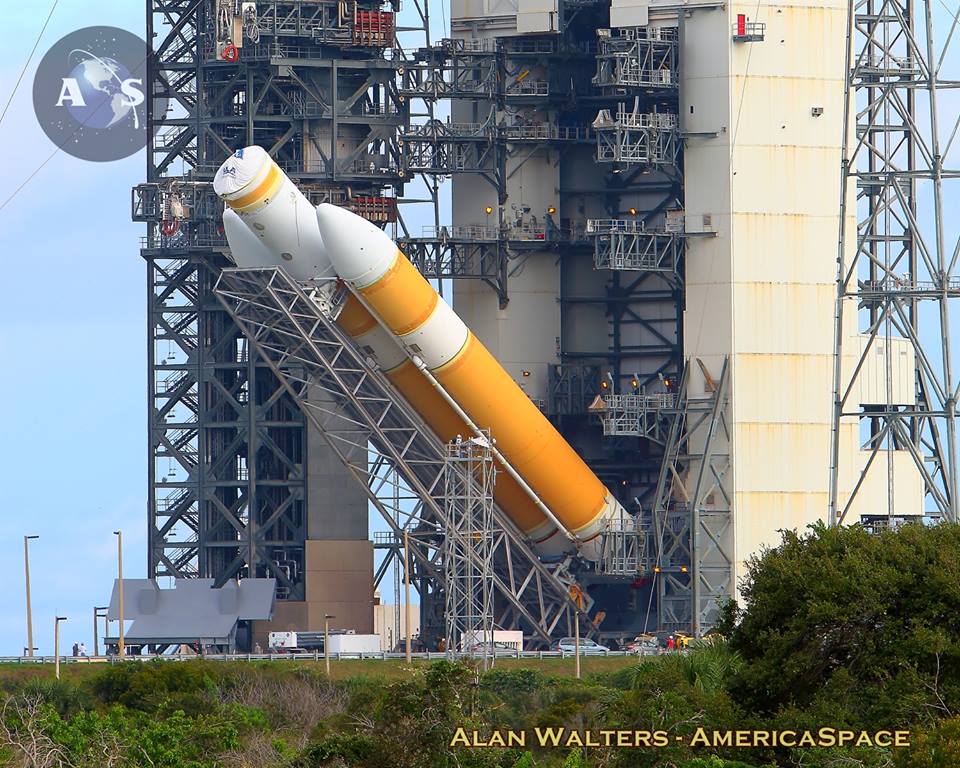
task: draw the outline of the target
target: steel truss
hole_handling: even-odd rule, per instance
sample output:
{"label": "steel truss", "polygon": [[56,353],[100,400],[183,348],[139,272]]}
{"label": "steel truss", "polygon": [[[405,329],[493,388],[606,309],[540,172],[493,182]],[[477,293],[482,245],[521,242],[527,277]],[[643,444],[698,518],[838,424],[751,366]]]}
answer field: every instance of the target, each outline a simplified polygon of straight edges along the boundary
{"label": "steel truss", "polygon": [[496,173],[498,164],[498,152],[494,137],[486,124],[452,124],[435,120],[428,123],[409,125],[402,132],[399,140],[403,149],[402,158],[403,168],[409,172],[446,175],[454,173]]}
{"label": "steel truss", "polygon": [[485,40],[443,39],[434,46],[415,51],[410,60],[401,69],[401,92],[408,97],[417,97],[432,101],[443,99],[476,98],[494,98],[498,91],[499,56],[495,47],[488,45]]}
{"label": "steel truss", "polygon": [[494,619],[494,576],[493,545],[499,534],[493,514],[493,491],[496,473],[488,432],[483,439],[456,440],[446,446],[443,499],[449,526],[445,531],[442,556],[445,579],[445,604],[446,650],[451,655],[471,650],[473,644],[483,644],[485,659],[493,641]]}
{"label": "steel truss", "polygon": [[696,637],[713,624],[722,602],[734,595],[733,529],[731,515],[732,500],[727,490],[726,477],[731,465],[729,455],[731,435],[727,413],[729,376],[726,358],[719,376],[715,381],[709,397],[693,398],[688,394],[690,361],[685,365],[679,386],[675,412],[672,417],[652,509],[654,546],[657,559],[654,570],[660,612],[659,622],[662,629],[691,631]]}
{"label": "steel truss", "polygon": [[478,278],[484,280],[499,296],[501,309],[509,302],[508,283],[510,273],[522,265],[525,254],[531,251],[577,247],[587,244],[587,235],[585,231],[568,227],[562,229],[547,219],[544,223],[496,226],[425,227],[422,237],[402,236],[397,241],[402,250],[423,275],[439,280],[449,278]]}
{"label": "steel truss", "polygon": [[596,85],[615,93],[625,93],[627,89],[661,89],[674,92],[678,90],[677,63],[678,36],[676,29],[655,27],[634,27],[598,31],[599,50],[596,58],[597,70],[592,82]]}
{"label": "steel truss", "polygon": [[552,417],[577,416],[587,414],[589,407],[601,389],[601,381],[599,365],[570,364],[550,365],[548,369],[548,395],[545,412]]}
{"label": "steel truss", "polygon": [[610,119],[604,112],[593,125],[597,135],[597,163],[615,163],[622,167],[641,166],[676,166],[679,162],[681,143],[677,118],[675,114],[658,112],[634,114],[621,108],[615,119]]}
{"label": "steel truss", "polygon": [[[148,576],[211,577],[220,583],[238,576],[273,576],[279,580],[278,598],[304,599],[303,552],[307,532],[307,420],[265,363],[258,359],[212,293],[219,271],[230,264],[220,219],[222,207],[210,187],[214,171],[233,150],[251,144],[263,145],[313,201],[346,205],[380,223],[397,219],[395,202],[405,178],[395,137],[398,126],[407,121],[409,105],[399,92],[397,70],[401,63],[390,26],[371,22],[390,21],[375,0],[361,0],[342,18],[335,4],[288,0],[266,0],[241,19],[244,32],[237,62],[223,59],[224,45],[237,41],[231,18],[237,4],[206,0],[145,0],[147,36],[156,50],[148,61],[147,126],[152,138],[147,148],[147,178],[133,193],[133,219],[148,224],[140,249],[148,268],[149,495],[148,510]],[[170,109],[156,114],[155,103],[167,99]],[[430,18],[421,12],[425,30]]]}
{"label": "steel truss", "polygon": [[561,126],[549,124],[532,124],[499,122],[495,121],[495,110],[491,109],[486,121],[474,123],[456,123],[434,120],[401,128],[399,143],[403,148],[403,167],[407,172],[426,173],[444,176],[456,173],[484,173],[496,178],[503,150],[510,153],[516,149],[515,145],[547,146],[577,144],[594,144],[597,140],[596,133],[589,126]]}
{"label": "steel truss", "polygon": [[630,436],[643,437],[664,443],[665,420],[668,424],[673,421],[664,417],[676,415],[676,395],[671,393],[658,393],[656,394],[620,394],[606,395],[590,408],[599,415],[605,436]]}
{"label": "steel truss", "polygon": [[596,269],[664,272],[672,275],[678,273],[685,246],[682,233],[646,230],[642,223],[632,220],[592,219],[587,222],[586,233],[594,242],[594,265]]}
{"label": "steel truss", "polygon": [[[842,178],[840,254],[837,287],[833,421],[829,517],[832,523],[852,522],[846,517],[878,455],[886,455],[887,509],[870,510],[873,516],[917,515],[921,510],[894,509],[894,456],[909,454],[923,482],[927,516],[954,521],[958,518],[957,398],[960,388],[954,370],[954,330],[960,286],[957,268],[960,245],[948,222],[957,198],[948,196],[960,178],[954,145],[960,124],[953,100],[960,83],[956,75],[957,16],[943,15],[944,6],[930,0],[855,0],[849,8],[844,159]],[[841,421],[858,419],[863,439],[863,461],[853,468],[854,486],[849,500],[841,497],[838,478],[847,472],[840,465]],[[869,356],[882,356],[885,372],[885,403],[865,407],[856,401],[856,381]],[[910,349],[916,361],[915,396],[898,403],[893,384],[893,350]],[[843,350],[858,331],[866,338],[849,371],[845,368]],[[857,328],[844,324],[856,312]],[[855,217],[856,229],[846,224]]]}
{"label": "steel truss", "polygon": [[204,577],[215,574],[222,582],[243,574],[277,577],[281,597],[297,597],[301,592],[302,541],[305,533],[303,461],[295,437],[303,428],[304,421],[264,364],[248,354],[247,344],[228,316],[205,303],[224,259],[214,252],[199,257],[193,247],[177,257],[151,262],[148,311],[153,331],[151,350],[151,485],[154,490],[150,531],[151,574],[155,576]]}
{"label": "steel truss", "polygon": [[[407,529],[419,579],[424,616],[422,632],[443,637],[443,538],[453,525],[444,502],[446,449],[378,371],[371,367],[342,332],[324,313],[316,299],[279,270],[226,269],[222,272],[215,290],[220,301],[345,468],[364,488],[369,501],[398,538]],[[510,520],[495,505],[493,514],[497,529],[491,544],[494,592],[494,620],[498,626],[519,628],[544,643],[559,631],[570,632],[576,608],[569,589],[576,584],[565,563],[541,564]],[[588,624],[582,628],[591,635],[595,630]]]}

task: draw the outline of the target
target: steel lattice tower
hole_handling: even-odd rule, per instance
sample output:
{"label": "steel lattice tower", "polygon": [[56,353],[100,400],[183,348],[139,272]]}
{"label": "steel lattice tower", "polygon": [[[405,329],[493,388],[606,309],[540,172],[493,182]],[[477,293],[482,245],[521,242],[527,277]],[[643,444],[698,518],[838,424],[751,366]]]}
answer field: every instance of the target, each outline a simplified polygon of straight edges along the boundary
{"label": "steel lattice tower", "polygon": [[[212,293],[221,269],[231,265],[220,219],[223,209],[210,184],[217,167],[235,150],[253,144],[264,146],[313,201],[343,204],[382,226],[398,220],[397,201],[405,179],[397,163],[396,129],[408,120],[408,107],[396,89],[399,54],[394,6],[362,0],[345,12],[338,4],[288,0],[242,3],[231,0],[146,0],[147,37],[155,51],[148,63],[148,131],[146,181],[133,190],[133,219],[148,224],[141,246],[148,273],[148,409],[149,417],[148,576],[213,578],[219,583],[247,575],[276,577],[279,598],[303,602],[307,588],[306,542],[321,538],[367,542],[363,489],[344,489],[342,498],[331,498],[321,487],[339,488],[334,468],[318,479],[315,468],[329,465],[302,412]],[[424,40],[429,17],[421,5],[412,9],[422,23],[398,31]],[[355,526],[336,518],[335,508],[347,501],[361,511]],[[155,113],[154,104],[165,98],[170,106],[163,115]]]}
{"label": "steel lattice tower", "polygon": [[[956,521],[958,505],[956,410],[958,385],[953,366],[952,334],[960,288],[957,266],[960,245],[948,222],[950,195],[960,175],[953,151],[959,125],[953,96],[957,90],[955,46],[958,19],[932,0],[861,0],[851,3],[847,20],[848,55],[840,249],[838,265],[830,501],[831,523],[857,522],[850,513],[869,478],[885,484],[886,509],[856,509],[867,523],[917,515],[918,511],[894,507],[895,488],[916,472],[925,498],[924,516]],[[872,355],[883,377],[871,385],[882,393],[881,405],[861,406],[856,395],[866,386],[860,380]],[[855,424],[860,449],[848,473],[843,432]],[[903,365],[914,367],[913,388],[897,387],[894,382]]]}
{"label": "steel lattice tower", "polygon": [[447,444],[444,468],[445,493],[444,497],[450,525],[444,538],[443,557],[445,581],[445,619],[447,652],[454,655],[477,643],[489,644],[493,642],[494,618],[494,571],[493,554],[495,531],[493,491],[496,473],[489,444],[483,446],[477,439],[459,440]]}

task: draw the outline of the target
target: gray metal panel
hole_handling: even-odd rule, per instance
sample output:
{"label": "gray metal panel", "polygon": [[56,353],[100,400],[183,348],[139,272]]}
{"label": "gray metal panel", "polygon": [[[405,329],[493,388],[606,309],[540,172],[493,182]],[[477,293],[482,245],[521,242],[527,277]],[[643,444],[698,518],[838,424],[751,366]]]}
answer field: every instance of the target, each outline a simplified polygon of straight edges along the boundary
{"label": "gray metal panel", "polygon": [[[152,579],[124,579],[124,613],[126,618],[131,618],[141,612],[141,605],[142,595],[159,589]],[[119,617],[119,580],[114,580],[107,616],[109,621],[116,621]]]}
{"label": "gray metal panel", "polygon": [[[124,579],[124,618],[134,622],[125,633],[125,639],[130,642],[141,642],[207,640],[211,642],[226,642],[233,636],[238,620],[270,620],[273,614],[276,579],[248,579],[239,583],[231,582],[220,588],[214,588],[214,579],[178,579],[173,589],[161,589],[150,579]],[[108,616],[110,620],[119,620],[119,581],[114,584]]]}
{"label": "gray metal panel", "polygon": [[238,590],[238,605],[237,610],[240,620],[268,620],[272,619],[275,606],[275,579],[247,579],[240,582]]}

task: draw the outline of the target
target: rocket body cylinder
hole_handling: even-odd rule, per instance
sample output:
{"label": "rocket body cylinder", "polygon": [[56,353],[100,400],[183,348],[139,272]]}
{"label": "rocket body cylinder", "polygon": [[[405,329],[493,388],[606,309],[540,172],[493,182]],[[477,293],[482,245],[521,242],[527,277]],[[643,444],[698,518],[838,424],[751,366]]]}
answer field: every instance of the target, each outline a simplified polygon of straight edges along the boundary
{"label": "rocket body cylinder", "polygon": [[[226,204],[223,219],[225,232],[236,264],[242,267],[282,266],[293,278],[303,281],[336,275],[320,233],[317,218],[312,206],[266,153],[260,147],[250,147],[239,152],[225,162],[217,174],[215,188]],[[364,353],[373,359],[400,393],[442,441],[448,442],[458,435],[468,436],[471,429],[410,359],[392,336],[351,292],[336,321]],[[499,505],[517,523],[541,555],[557,555],[569,548],[568,542],[536,506],[532,499],[508,473],[500,469],[495,483],[494,496]],[[309,207],[309,217],[301,215]]]}
{"label": "rocket body cylinder", "polygon": [[581,554],[591,559],[598,558],[598,538],[610,519],[624,511],[596,476],[457,315],[381,230],[346,210],[327,204],[317,207],[320,230],[336,272],[357,293],[401,343],[408,355],[421,359],[439,383],[477,426],[490,429],[502,454],[581,545]]}

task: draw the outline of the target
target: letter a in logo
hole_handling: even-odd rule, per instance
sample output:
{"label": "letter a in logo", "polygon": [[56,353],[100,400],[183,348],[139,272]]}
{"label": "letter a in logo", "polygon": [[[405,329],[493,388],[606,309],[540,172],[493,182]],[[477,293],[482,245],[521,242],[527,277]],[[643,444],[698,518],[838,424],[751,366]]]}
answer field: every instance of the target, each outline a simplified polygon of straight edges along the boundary
{"label": "letter a in logo", "polygon": [[73,106],[85,107],[86,103],[84,99],[78,83],[75,78],[64,77],[62,80],[62,86],[60,92],[59,98],[55,106],[63,106],[65,100],[69,100]]}

